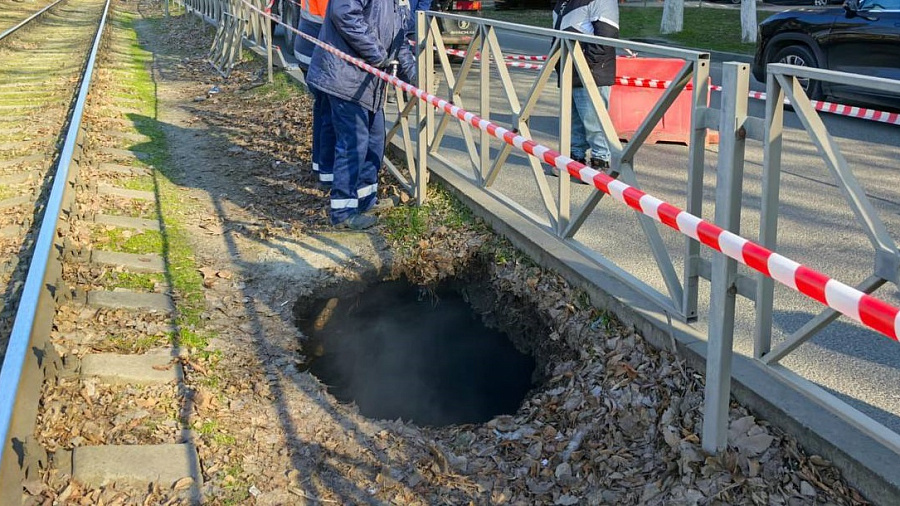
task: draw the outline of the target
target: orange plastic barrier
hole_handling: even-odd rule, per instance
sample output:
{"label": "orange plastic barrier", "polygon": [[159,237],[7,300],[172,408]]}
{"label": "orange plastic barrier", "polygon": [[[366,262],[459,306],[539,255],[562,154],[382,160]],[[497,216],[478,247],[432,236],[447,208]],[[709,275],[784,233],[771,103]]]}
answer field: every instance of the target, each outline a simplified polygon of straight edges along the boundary
{"label": "orange plastic barrier", "polygon": [[[621,85],[614,85],[611,90],[609,110],[614,125],[620,138],[627,141],[631,138],[657,102],[665,90]],[[692,90],[685,89],[666,112],[649,137],[647,142],[672,142],[689,144],[691,135],[691,100]],[[619,76],[666,81],[673,80],[685,63],[682,59],[657,58],[638,58],[618,57],[616,73]],[[718,132],[708,131],[707,143],[718,143]],[[709,90],[707,86],[706,103],[709,104]]]}

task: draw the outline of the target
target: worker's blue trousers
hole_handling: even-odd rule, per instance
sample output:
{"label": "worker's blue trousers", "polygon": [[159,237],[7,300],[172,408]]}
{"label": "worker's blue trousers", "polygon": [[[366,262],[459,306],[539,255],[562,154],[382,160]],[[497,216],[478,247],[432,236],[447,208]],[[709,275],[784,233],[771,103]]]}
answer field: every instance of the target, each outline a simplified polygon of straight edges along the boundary
{"label": "worker's blue trousers", "polygon": [[329,185],[333,184],[333,171],[335,151],[335,134],[332,122],[329,102],[327,94],[310,87],[314,100],[313,111],[313,131],[312,158],[313,170],[316,174],[320,183]]}
{"label": "worker's blue trousers", "polygon": [[354,214],[365,212],[376,203],[378,169],[381,165],[384,152],[385,130],[383,109],[373,113],[354,102],[348,101],[323,93],[328,100],[335,137],[334,162],[334,175],[330,198],[330,216],[332,224],[340,223]]}

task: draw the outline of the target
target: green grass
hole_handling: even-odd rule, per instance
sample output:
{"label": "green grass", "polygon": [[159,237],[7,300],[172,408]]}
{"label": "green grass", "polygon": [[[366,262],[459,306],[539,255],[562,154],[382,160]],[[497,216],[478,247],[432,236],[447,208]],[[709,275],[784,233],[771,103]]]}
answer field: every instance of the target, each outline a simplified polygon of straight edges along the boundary
{"label": "green grass", "polygon": [[385,231],[389,239],[402,248],[411,246],[420,238],[432,229],[443,226],[453,230],[476,225],[476,220],[471,210],[450,194],[438,184],[433,184],[428,187],[428,198],[423,206],[403,206],[395,208],[384,217]]}
{"label": "green grass", "polygon": [[236,440],[234,437],[225,433],[219,428],[218,423],[214,420],[206,420],[194,428],[199,434],[216,443],[222,445],[234,444]]}
{"label": "green grass", "polygon": [[141,231],[125,230],[117,228],[96,230],[94,235],[93,240],[102,245],[105,249],[116,252],[139,254],[145,254],[150,253],[163,254],[163,238],[160,232],[151,230]]}
{"label": "green grass", "polygon": [[149,292],[153,292],[157,286],[165,283],[165,279],[163,274],[155,273],[147,273],[115,272],[111,271],[104,274],[104,276],[100,279],[100,283],[108,289],[121,288],[134,291]]}
{"label": "green grass", "polygon": [[17,196],[21,194],[19,190],[9,185],[0,185],[0,201],[12,198]]}
{"label": "green grass", "polygon": [[[143,176],[131,177],[124,181],[122,186],[127,189],[134,190],[153,192],[155,191],[155,182],[153,177],[148,175],[149,176]],[[135,165],[143,165],[139,160]]]}
{"label": "green grass", "polygon": [[273,75],[273,82],[262,85],[252,89],[252,93],[271,100],[281,102],[286,100],[295,95],[296,91],[301,89],[297,83],[290,77],[283,72],[278,72]]}
{"label": "green grass", "polygon": [[[660,35],[660,26],[662,15],[662,7],[630,7],[620,6],[620,36],[624,39],[657,39],[675,45],[702,50],[712,50],[748,54],[752,54],[756,45],[741,43],[740,11],[736,9],[725,9],[706,7],[696,8],[684,7],[683,31],[676,34]],[[549,10],[483,10],[483,17],[532,26],[552,27],[551,14]],[[773,13],[765,11],[757,11],[757,19],[759,23]]]}

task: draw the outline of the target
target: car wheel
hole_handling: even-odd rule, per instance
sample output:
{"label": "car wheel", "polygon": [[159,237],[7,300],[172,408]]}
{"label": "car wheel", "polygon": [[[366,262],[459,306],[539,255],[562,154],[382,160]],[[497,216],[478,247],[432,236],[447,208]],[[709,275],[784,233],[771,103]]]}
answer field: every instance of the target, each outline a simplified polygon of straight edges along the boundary
{"label": "car wheel", "polygon": [[813,5],[818,6],[826,6],[827,4],[827,0],[813,0]]}
{"label": "car wheel", "polygon": [[[294,3],[289,2],[285,2],[282,8],[283,12],[282,21],[284,25],[295,28],[299,27],[297,21],[299,16],[296,15]],[[283,49],[289,54],[292,54],[293,50],[294,42],[296,35],[293,31],[283,26],[282,27],[284,34],[284,38],[287,46]]]}
{"label": "car wheel", "polygon": [[[777,63],[781,63],[798,66],[818,68],[818,63],[815,56],[810,49],[805,46],[797,45],[792,45],[784,48],[777,52],[775,56],[770,62]],[[815,100],[821,98],[821,83],[814,80],[799,78],[799,82],[809,98]]]}
{"label": "car wheel", "polygon": [[731,3],[737,5],[741,4],[741,0],[731,0]]}

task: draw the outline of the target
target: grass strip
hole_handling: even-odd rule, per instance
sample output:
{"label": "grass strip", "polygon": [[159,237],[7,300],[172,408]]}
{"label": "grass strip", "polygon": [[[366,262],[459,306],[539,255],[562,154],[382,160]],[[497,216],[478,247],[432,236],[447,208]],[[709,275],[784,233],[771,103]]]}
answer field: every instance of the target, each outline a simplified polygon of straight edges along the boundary
{"label": "grass strip", "polygon": [[[695,7],[685,6],[683,18],[683,32],[664,35],[660,34],[660,27],[663,9],[659,7],[620,6],[620,36],[624,39],[655,39],[669,44],[701,50],[708,50],[748,54],[753,54],[757,44],[741,42],[740,10],[705,7]],[[484,9],[481,15],[486,18],[531,26],[552,28],[552,15],[550,10],[502,10]],[[757,11],[757,21],[761,22],[774,13],[769,11]]]}

